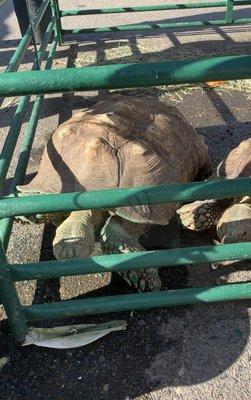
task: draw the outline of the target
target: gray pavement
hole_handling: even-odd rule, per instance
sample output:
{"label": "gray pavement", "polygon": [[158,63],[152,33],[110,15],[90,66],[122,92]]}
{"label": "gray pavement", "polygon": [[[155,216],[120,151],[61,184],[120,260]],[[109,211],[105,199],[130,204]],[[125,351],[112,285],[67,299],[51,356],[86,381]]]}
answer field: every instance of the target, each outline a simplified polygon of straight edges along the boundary
{"label": "gray pavement", "polygon": [[[8,361],[0,373],[0,397],[9,400],[27,399],[32,400],[56,399],[69,400],[78,399],[141,400],[145,399],[164,400],[248,400],[250,396],[250,302],[239,302],[174,308],[73,319],[66,322],[106,321],[119,318],[128,320],[127,331],[114,333],[84,348],[62,351],[32,347],[23,348],[15,343],[8,327],[3,309],[1,313],[2,321],[0,327],[0,357],[7,357]],[[244,54],[250,51],[250,31],[247,26],[232,27],[198,30],[175,30],[147,32],[140,34],[83,37],[81,43],[63,46],[57,53],[55,67],[96,64],[110,62],[121,62],[169,59],[217,54]],[[229,86],[224,90],[208,90],[200,86],[192,90],[180,91],[178,96],[167,91],[165,101],[178,107],[208,142],[211,155],[215,164],[243,139],[250,137],[250,99],[246,91],[235,91]],[[18,291],[23,304],[67,298],[128,293],[132,291],[117,276],[107,276],[65,278],[60,281],[18,283]],[[106,93],[92,92],[46,96],[42,109],[27,173],[32,173],[37,170],[44,146],[52,131],[75,111],[91,104]],[[222,263],[216,271],[209,264],[161,271],[164,288],[201,286],[250,280],[250,262]],[[8,250],[8,261],[13,262],[30,262],[52,258],[51,241],[54,233],[52,227],[15,225]],[[149,248],[168,247],[212,243],[214,231],[207,235],[190,234],[184,231],[173,221],[168,228],[154,228],[145,244]],[[19,32],[10,0],[0,10],[0,69],[4,69],[18,42]],[[110,17],[104,17],[102,24],[100,16],[80,19],[79,26],[98,26],[122,23],[176,19],[179,13],[162,12]],[[5,100],[0,111],[1,146],[7,133],[16,105]],[[180,20],[187,20],[189,15],[196,15],[199,19],[222,17],[220,8],[215,11],[202,10],[179,12]],[[102,3],[98,0],[90,2],[62,1],[62,8],[96,7]],[[10,182],[13,174],[22,137],[29,115],[28,111],[8,176]],[[28,69],[32,61],[33,49],[29,48],[27,56],[21,68]],[[240,16],[247,16],[251,9],[246,6],[239,12]],[[76,17],[66,23],[67,27],[79,23]],[[121,1],[117,5],[131,5],[136,3]],[[153,4],[152,0],[142,1],[136,4]],[[49,321],[44,321],[39,326],[50,326]],[[105,5],[111,7],[115,3],[108,0]],[[54,324],[59,325],[66,321],[57,320]]]}

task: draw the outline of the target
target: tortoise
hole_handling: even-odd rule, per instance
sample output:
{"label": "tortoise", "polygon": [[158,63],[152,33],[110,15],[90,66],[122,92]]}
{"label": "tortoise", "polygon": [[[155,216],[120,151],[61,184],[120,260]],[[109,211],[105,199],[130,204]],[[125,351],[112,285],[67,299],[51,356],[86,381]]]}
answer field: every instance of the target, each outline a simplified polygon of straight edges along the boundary
{"label": "tortoise", "polygon": [[[208,155],[207,146],[202,136],[197,133],[178,110],[155,98],[115,95],[96,103],[92,108],[76,113],[71,119],[59,126],[49,139],[43,154],[38,173],[30,183],[17,187],[20,195],[55,193],[97,190],[108,188],[122,188],[148,185],[153,186],[163,184],[188,182],[195,179],[198,171],[207,171],[211,164]],[[29,216],[29,220],[35,222],[45,222],[52,221],[57,227],[53,245],[54,256],[58,259],[82,258],[90,256],[95,244],[95,237],[101,241],[104,251],[108,253],[121,253],[143,251],[138,239],[153,224],[167,225],[180,204],[173,204],[129,206],[105,210],[74,211],[70,213]],[[123,276],[129,283],[140,291],[160,289],[161,285],[157,267],[144,270],[123,272]]]}
{"label": "tortoise", "polygon": [[[251,198],[247,196],[240,198],[198,201],[182,206],[177,212],[183,225],[189,229],[199,231],[205,230],[216,226],[217,234],[221,244],[230,243],[251,241]],[[209,179],[229,179],[251,177],[251,138],[243,141],[229,153],[225,159],[218,166],[215,172]]]}

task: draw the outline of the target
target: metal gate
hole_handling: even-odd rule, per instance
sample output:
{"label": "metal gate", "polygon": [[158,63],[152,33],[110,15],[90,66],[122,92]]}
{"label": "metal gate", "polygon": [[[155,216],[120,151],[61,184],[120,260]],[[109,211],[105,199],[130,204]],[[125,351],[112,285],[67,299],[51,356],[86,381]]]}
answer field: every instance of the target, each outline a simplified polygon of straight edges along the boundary
{"label": "metal gate", "polygon": [[[242,24],[251,22],[251,18],[233,19],[233,6],[251,4],[249,0],[234,0],[151,6],[127,7],[93,10],[59,10],[57,0],[44,0],[38,10],[10,61],[6,71],[0,75],[0,96],[21,96],[4,145],[0,156],[0,188],[4,185],[31,94],[36,96],[25,133],[9,196],[0,198],[0,294],[14,335],[17,341],[22,341],[27,333],[29,321],[81,315],[200,303],[251,298],[251,282],[243,282],[212,287],[179,289],[150,293],[130,294],[80,300],[70,300],[26,306],[21,305],[14,282],[35,279],[45,279],[66,276],[154,267],[170,267],[176,265],[182,265],[251,258],[251,242],[224,245],[182,248],[116,255],[108,255],[93,257],[83,260],[50,261],[25,264],[8,264],[5,253],[11,233],[14,216],[58,211],[105,208],[119,206],[173,202],[190,201],[204,199],[251,195],[251,178],[220,181],[201,182],[121,189],[102,190],[94,192],[67,193],[30,196],[20,198],[15,196],[16,185],[21,184],[24,178],[35,133],[40,109],[44,94],[80,90],[107,89],[124,88],[198,82],[209,80],[244,79],[251,77],[251,55],[218,57],[213,57],[206,59],[98,66],[81,68],[50,70],[57,46],[67,34],[154,29],[164,29],[176,27],[197,27],[211,25]],[[226,7],[226,19],[201,22],[165,23],[155,26],[141,24],[100,28],[63,30],[61,26],[61,17],[72,15],[85,15],[213,7]],[[31,71],[16,72],[32,39],[32,34],[37,27],[45,11],[48,6],[52,6],[53,16],[48,26]],[[45,57],[47,46],[51,42],[44,69],[39,69]]]}

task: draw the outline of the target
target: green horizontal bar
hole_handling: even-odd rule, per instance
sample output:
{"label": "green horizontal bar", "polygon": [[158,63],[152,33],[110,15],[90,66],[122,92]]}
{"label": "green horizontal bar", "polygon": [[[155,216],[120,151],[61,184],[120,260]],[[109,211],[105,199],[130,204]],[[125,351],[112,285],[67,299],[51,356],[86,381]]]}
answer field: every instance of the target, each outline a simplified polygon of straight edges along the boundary
{"label": "green horizontal bar", "polygon": [[118,254],[97,256],[86,259],[80,259],[59,261],[55,260],[51,261],[26,264],[15,264],[9,265],[10,272],[13,280],[18,281],[37,279],[44,279],[57,278],[63,276],[85,275],[87,274],[117,271],[136,270],[141,268],[162,267],[172,267],[176,265],[181,265],[216,262],[226,260],[244,260],[251,259],[251,242],[247,243],[239,243],[233,244],[193,247],[153,251],[146,251],[138,253]]}
{"label": "green horizontal bar", "polygon": [[[9,129],[8,134],[1,152],[0,157],[0,190],[2,190],[11,160],[18,138],[23,121],[29,102],[30,96],[25,96],[20,99]],[[41,45],[38,52],[38,58],[39,66],[42,62],[46,51],[47,46],[49,42],[53,31],[54,25],[54,19],[53,17],[50,23],[49,23],[46,31]],[[37,61],[36,59],[32,67],[33,71],[37,66]],[[2,77],[6,76],[16,73],[12,72],[10,73],[4,73]],[[21,72],[17,72],[18,75]]]}
{"label": "green horizontal bar", "polygon": [[[24,136],[16,169],[15,174],[12,181],[10,189],[10,193],[14,193],[17,185],[22,183],[24,178],[29,159],[30,153],[32,146],[37,125],[41,105],[44,95],[39,95],[34,102],[29,121],[27,127],[25,131]],[[11,218],[0,219],[0,241],[3,245],[4,249],[7,249],[13,223],[13,219]],[[52,65],[55,54],[56,49],[58,42],[58,38],[59,37],[55,36],[51,45],[47,60],[45,65],[45,69],[50,69]]]}
{"label": "green horizontal bar", "polygon": [[117,32],[132,31],[141,30],[139,31],[148,30],[160,29],[179,28],[202,27],[211,26],[230,25],[237,24],[235,25],[246,24],[251,23],[251,18],[244,18],[240,19],[236,19],[229,23],[224,20],[199,21],[176,22],[164,23],[135,24],[114,26],[109,27],[91,28],[63,29],[62,33],[66,35],[71,34],[79,34],[98,33]]}
{"label": "green horizontal bar", "polygon": [[48,303],[23,307],[25,313],[28,320],[33,321],[33,320],[52,319],[64,317],[84,315],[89,315],[114,312],[136,310],[189,304],[208,303],[222,301],[242,300],[251,298],[251,282],[228,284],[220,286],[170,290],[148,293],[143,293],[123,295],[77,300],[68,300],[60,302]]}
{"label": "green horizontal bar", "polygon": [[157,204],[198,200],[213,198],[229,198],[247,195],[251,195],[251,178],[240,178],[242,179],[199,182],[180,184],[171,184],[155,186],[148,186],[128,188],[117,188],[86,192],[80,192],[53,194],[13,197],[0,198],[0,218],[22,215],[60,211],[109,208],[138,205],[143,204]]}
{"label": "green horizontal bar", "polygon": [[236,6],[240,6],[249,5],[251,4],[251,0],[235,0],[233,2],[235,7]]}
{"label": "green horizontal bar", "polygon": [[[227,5],[227,1],[216,1],[212,2],[187,3],[179,4],[169,4],[146,6],[136,6],[108,8],[94,9],[83,9],[63,10],[59,13],[63,17],[69,16],[86,15],[109,14],[121,13],[138,12],[161,11],[169,10],[186,9],[210,8],[223,7]],[[247,5],[251,4],[251,0],[237,0],[233,3],[237,6]]]}
{"label": "green horizontal bar", "polygon": [[[22,38],[16,50],[11,58],[7,68],[6,67],[6,72],[16,72],[19,67],[25,54],[26,50],[29,45],[32,38],[32,30],[31,26],[29,26],[25,34]],[[33,18],[33,24],[34,30],[36,30],[47,8],[50,1],[51,0],[44,0],[41,4],[36,14]]]}
{"label": "green horizontal bar", "polygon": [[62,17],[68,16],[85,15],[108,14],[122,13],[137,12],[161,11],[169,10],[184,9],[206,8],[217,7],[222,7],[226,6],[227,2],[225,1],[221,1],[217,2],[194,3],[174,4],[153,5],[149,6],[129,6],[108,8],[94,9],[85,9],[63,10],[61,12]]}
{"label": "green horizontal bar", "polygon": [[156,86],[172,84],[203,82],[209,80],[214,80],[247,79],[251,77],[251,55],[236,55],[234,56],[226,56],[177,61],[153,62],[133,64],[117,64],[79,68],[70,68],[56,69],[48,71],[25,71],[14,73],[6,73],[0,76],[0,95],[11,96],[33,94],[40,94],[62,92],[66,92],[78,90],[96,90],[122,88]]}

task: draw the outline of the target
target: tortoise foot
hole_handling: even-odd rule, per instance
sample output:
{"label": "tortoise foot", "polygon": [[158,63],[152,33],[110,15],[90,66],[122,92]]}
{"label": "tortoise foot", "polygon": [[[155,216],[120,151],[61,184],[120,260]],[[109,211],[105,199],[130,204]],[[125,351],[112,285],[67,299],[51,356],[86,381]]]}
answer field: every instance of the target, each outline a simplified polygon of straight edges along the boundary
{"label": "tortoise foot", "polygon": [[214,226],[217,222],[219,218],[222,213],[222,208],[218,206],[217,202],[214,200],[204,200],[202,201],[196,201],[190,204],[186,204],[179,209],[178,208],[177,213],[183,226],[191,230],[200,231],[209,229]]}
{"label": "tortoise foot", "polygon": [[53,245],[53,252],[55,257],[59,260],[69,259],[76,258],[86,258],[91,255],[89,250],[90,244],[87,244],[86,241],[81,238],[70,238],[66,239],[67,238],[63,239],[58,242],[54,242]]}
{"label": "tortoise foot", "polygon": [[[121,224],[119,222],[119,218],[115,216],[109,218],[104,226],[101,231],[101,242],[104,252],[110,254],[122,254],[134,252],[138,252],[145,251],[144,247],[140,245],[137,239],[132,235],[128,234]],[[148,291],[155,291],[160,289],[162,284],[159,275],[157,268],[152,268],[144,269],[142,268],[138,270],[122,271],[118,272],[120,276],[122,276],[128,284],[136,289],[141,292]]]}
{"label": "tortoise foot", "polygon": [[58,260],[77,258],[85,258],[89,257],[94,247],[95,243],[95,238],[93,226],[88,221],[83,218],[79,218],[79,213],[75,215],[73,213],[56,229],[56,235],[53,242],[53,249],[54,255]]}
{"label": "tortoise foot", "polygon": [[162,283],[157,268],[151,268],[147,269],[142,269],[135,271],[129,271],[121,272],[120,274],[130,286],[132,286],[140,292],[155,291],[157,291],[161,289]]}

